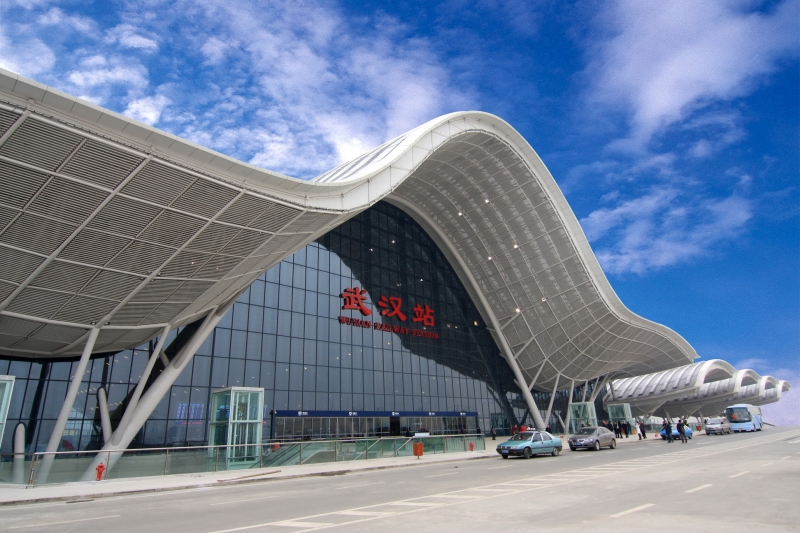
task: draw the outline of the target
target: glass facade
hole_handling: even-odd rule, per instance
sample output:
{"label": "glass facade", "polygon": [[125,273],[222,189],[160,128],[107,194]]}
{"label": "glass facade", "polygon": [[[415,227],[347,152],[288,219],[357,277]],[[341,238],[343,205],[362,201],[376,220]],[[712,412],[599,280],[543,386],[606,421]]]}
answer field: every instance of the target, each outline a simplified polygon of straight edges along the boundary
{"label": "glass facade", "polygon": [[[264,387],[263,439],[273,434],[271,411],[345,411],[470,412],[481,431],[487,432],[492,425],[502,430],[529,417],[511,371],[460,281],[440,250],[420,226],[399,209],[383,201],[292,255],[256,280],[214,330],[148,420],[131,448],[207,444],[212,390],[228,387]],[[101,446],[97,388],[106,387],[113,426],[120,419],[127,398],[139,380],[154,342],[132,350],[95,356],[88,366],[62,442],[62,449],[95,449]],[[27,426],[27,450],[44,450],[77,362],[35,362],[0,359],[0,373],[17,377],[1,451],[10,452],[13,429],[20,421]],[[567,391],[558,391],[553,411],[565,414]],[[193,326],[188,326],[166,341],[173,351]],[[538,407],[546,410],[551,394],[535,392]],[[576,383],[574,399],[580,401],[583,388]],[[559,426],[555,414],[550,425]]]}

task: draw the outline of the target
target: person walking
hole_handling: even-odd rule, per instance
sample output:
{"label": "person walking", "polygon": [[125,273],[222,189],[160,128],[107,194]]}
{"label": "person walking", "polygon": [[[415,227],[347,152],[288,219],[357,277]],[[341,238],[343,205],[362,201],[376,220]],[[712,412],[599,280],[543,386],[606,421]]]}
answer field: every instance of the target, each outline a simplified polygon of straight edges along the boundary
{"label": "person walking", "polygon": [[678,419],[677,426],[676,426],[682,443],[687,443],[688,441],[685,432],[685,421],[681,419]]}
{"label": "person walking", "polygon": [[496,429],[492,424],[491,429],[491,434],[493,442],[495,439],[496,441]]}
{"label": "person walking", "polygon": [[617,439],[621,438],[621,430],[619,422],[618,421],[614,423],[614,430],[615,436]]}
{"label": "person walking", "polygon": [[669,443],[673,443],[674,441],[673,437],[672,436],[672,425],[668,420],[664,420],[664,425],[668,444]]}
{"label": "person walking", "polygon": [[625,438],[629,438],[630,427],[627,421],[623,421],[620,426],[621,426],[621,429],[624,434]]}
{"label": "person walking", "polygon": [[647,439],[646,432],[646,426],[644,422],[645,421],[640,421],[639,426],[639,431],[640,439],[644,439],[645,440]]}

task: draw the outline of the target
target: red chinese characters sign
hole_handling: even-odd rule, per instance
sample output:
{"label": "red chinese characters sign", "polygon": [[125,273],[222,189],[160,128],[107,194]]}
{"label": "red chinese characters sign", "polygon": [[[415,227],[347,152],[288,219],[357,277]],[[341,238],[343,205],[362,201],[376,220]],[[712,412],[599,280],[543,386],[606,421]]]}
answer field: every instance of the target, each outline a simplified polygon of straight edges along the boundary
{"label": "red chinese characters sign", "polygon": [[[402,326],[348,317],[339,316],[340,323],[357,327],[370,328],[378,330],[427,338],[438,339],[438,333],[426,329],[420,330]],[[352,287],[344,290],[340,295],[343,300],[342,310],[358,310],[362,316],[370,316],[373,311],[366,306],[367,291],[358,287]],[[402,322],[407,321],[408,317],[403,311],[403,301],[401,297],[381,295],[376,305],[381,308],[380,315],[387,318],[395,318]],[[416,304],[412,309],[413,315],[410,320],[414,323],[420,323],[427,328],[435,326],[434,310],[428,305]]]}

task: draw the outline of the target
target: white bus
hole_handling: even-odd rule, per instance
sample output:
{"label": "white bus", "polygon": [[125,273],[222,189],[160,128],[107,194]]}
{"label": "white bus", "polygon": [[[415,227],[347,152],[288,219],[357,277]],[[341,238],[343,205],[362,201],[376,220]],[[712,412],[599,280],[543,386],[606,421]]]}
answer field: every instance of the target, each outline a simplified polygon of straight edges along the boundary
{"label": "white bus", "polygon": [[748,431],[761,431],[763,426],[762,413],[760,407],[748,404],[736,404],[726,408],[724,414],[730,423],[731,430],[735,432]]}

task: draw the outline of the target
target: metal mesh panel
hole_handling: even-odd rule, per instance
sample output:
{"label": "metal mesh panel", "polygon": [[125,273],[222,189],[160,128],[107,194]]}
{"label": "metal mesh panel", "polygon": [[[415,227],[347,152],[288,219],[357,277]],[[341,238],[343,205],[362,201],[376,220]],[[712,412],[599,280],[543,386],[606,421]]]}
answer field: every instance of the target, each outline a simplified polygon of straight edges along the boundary
{"label": "metal mesh panel", "polygon": [[204,264],[211,259],[212,255],[185,250],[179,253],[166,265],[160,271],[161,275],[172,277],[189,277],[195,272]]}
{"label": "metal mesh panel", "polygon": [[182,280],[164,279],[155,278],[148,283],[133,297],[132,301],[139,302],[163,302],[184,283]]}
{"label": "metal mesh panel", "polygon": [[20,251],[4,247],[0,247],[0,279],[2,279],[17,283],[21,283],[39,266],[44,259],[40,257]]}
{"label": "metal mesh panel", "polygon": [[140,277],[111,271],[101,271],[80,294],[100,296],[114,300],[122,300],[137,286],[141,283]]}
{"label": "metal mesh panel", "polygon": [[76,341],[84,334],[86,330],[78,328],[73,328],[65,326],[50,324],[46,324],[32,335],[31,338],[57,341],[70,343]]}
{"label": "metal mesh panel", "polygon": [[233,203],[218,219],[218,220],[243,226],[247,226],[251,223],[268,209],[276,204],[267,200],[248,195],[244,195]]}
{"label": "metal mesh panel", "polygon": [[122,189],[122,193],[163,205],[169,205],[195,181],[194,177],[165,165],[154,162],[150,162]]}
{"label": "metal mesh panel", "polygon": [[63,168],[62,172],[111,189],[116,187],[133,171],[143,158],[130,154],[93,140],[88,140],[68,162]]}
{"label": "metal mesh panel", "polygon": [[41,323],[21,319],[13,317],[4,316],[0,316],[0,333],[10,335],[21,337],[26,337],[40,327]]}
{"label": "metal mesh panel", "polygon": [[76,227],[28,213],[23,213],[15,222],[11,224],[1,237],[2,241],[15,246],[32,250],[32,251],[48,255],[57,249],[74,231]]}
{"label": "metal mesh panel", "polygon": [[220,279],[240,262],[242,258],[219,255],[215,255],[204,265],[192,275],[193,278],[216,279]]}
{"label": "metal mesh panel", "polygon": [[4,161],[0,161],[0,190],[2,190],[2,195],[0,195],[0,203],[19,208],[24,208],[36,192],[44,185],[48,178],[46,174],[32,170]]}
{"label": "metal mesh panel", "polygon": [[162,304],[147,316],[143,323],[147,324],[164,323],[171,320],[188,306],[185,304],[178,304],[167,303]]}
{"label": "metal mesh panel", "polygon": [[67,294],[28,287],[20,292],[7,308],[9,311],[41,318],[48,318],[60,308],[71,296]]}
{"label": "metal mesh panel", "polygon": [[124,238],[106,234],[84,228],[65,248],[58,256],[62,258],[99,266],[102,266],[112,259],[120,250],[130,242],[129,240]]}
{"label": "metal mesh panel", "polygon": [[71,152],[78,146],[82,139],[79,135],[29,117],[21,125],[0,148],[0,155],[26,163],[46,170],[53,171],[57,169]]}
{"label": "metal mesh panel", "polygon": [[31,204],[27,210],[76,224],[82,223],[100,204],[108,195],[103,191],[58,177],[54,177],[50,183],[43,189]]}
{"label": "metal mesh panel", "polygon": [[181,246],[203,227],[204,222],[200,219],[169,211],[163,211],[141,235],[141,239],[169,246],[177,247]]}
{"label": "metal mesh panel", "polygon": [[0,109],[0,135],[4,134],[13,124],[18,119],[20,115],[11,111]]}
{"label": "metal mesh panel", "polygon": [[95,274],[97,270],[93,268],[59,261],[53,261],[40,273],[35,278],[31,284],[35,286],[70,292],[75,292],[82,288]]}
{"label": "metal mesh panel", "polygon": [[135,238],[162,210],[157,207],[124,197],[116,196],[91,220],[87,227],[106,231]]}
{"label": "metal mesh panel", "polygon": [[217,223],[213,223],[201,231],[187,246],[187,249],[210,253],[216,253],[220,250],[236,236],[241,230],[235,227]]}
{"label": "metal mesh panel", "polygon": [[86,324],[99,321],[117,305],[117,302],[101,299],[82,296],[76,296],[52,317],[57,320]]}
{"label": "metal mesh panel", "polygon": [[204,179],[198,179],[171,205],[177,209],[197,214],[209,218],[213,216],[227,204],[236,196],[237,191],[223,185],[214,183]]}
{"label": "metal mesh panel", "polygon": [[148,275],[159,268],[176,250],[149,243],[138,241],[132,241],[130,245],[121,252],[107,265],[113,268],[143,275]]}
{"label": "metal mesh panel", "polygon": [[210,282],[196,281],[187,281],[176,291],[170,296],[168,301],[175,301],[192,302],[214,284]]}
{"label": "metal mesh panel", "polygon": [[116,325],[137,325],[150,313],[157,307],[158,303],[128,303],[113,315],[113,323]]}
{"label": "metal mesh panel", "polygon": [[221,250],[221,253],[231,255],[242,257],[246,257],[269,238],[269,234],[248,230],[242,230],[236,237]]}
{"label": "metal mesh panel", "polygon": [[302,211],[279,204],[275,204],[248,226],[265,231],[275,232],[279,230]]}

